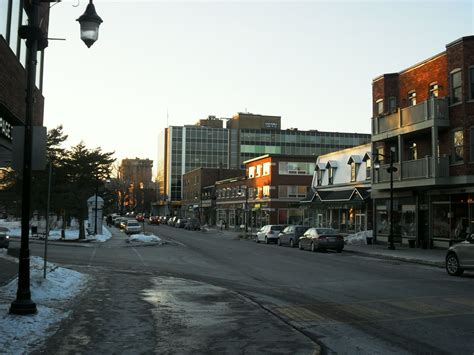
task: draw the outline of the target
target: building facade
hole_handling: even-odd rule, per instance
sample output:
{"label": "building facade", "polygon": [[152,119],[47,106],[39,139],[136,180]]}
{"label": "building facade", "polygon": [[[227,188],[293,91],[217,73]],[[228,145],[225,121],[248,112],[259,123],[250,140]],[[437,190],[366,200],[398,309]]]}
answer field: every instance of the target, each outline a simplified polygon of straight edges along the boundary
{"label": "building facade", "polygon": [[142,159],[136,158],[134,159],[123,159],[119,167],[118,176],[118,196],[122,206],[121,208],[122,212],[131,212],[148,213],[151,207],[151,203],[156,199],[155,187],[152,178],[152,173],[153,161],[149,159]]}
{"label": "building facade", "polygon": [[354,233],[372,229],[372,203],[370,196],[372,170],[371,143],[362,145],[319,156],[316,161],[316,166],[313,176],[309,198],[301,201],[301,205],[305,212],[305,222],[312,227],[331,227],[342,233]]}
{"label": "building facade", "polygon": [[313,158],[299,156],[268,154],[249,160],[245,162],[246,176],[229,179],[216,182],[216,195],[217,221],[223,221],[226,226],[232,227],[241,226],[247,224],[251,228],[258,228],[267,224],[301,224],[305,221],[303,211],[298,202],[306,196],[312,179],[315,163]]}
{"label": "building facade", "polygon": [[[390,179],[392,174],[394,195],[393,202],[394,241],[405,243],[413,239],[421,247],[445,247],[464,238],[466,234],[474,232],[474,51],[474,36],[467,36],[446,45],[446,50],[401,72],[381,75],[373,80],[372,154],[381,160],[383,166],[373,174],[372,195],[374,202],[374,233],[378,240],[387,241],[390,222]],[[388,172],[390,156],[396,171]]]}
{"label": "building facade", "polygon": [[[26,42],[18,36],[19,26],[27,24],[27,14],[22,0],[2,0],[0,4],[0,167],[10,167],[12,163],[12,127],[23,125],[25,121],[26,72],[25,68],[26,58]],[[44,59],[44,49],[38,53],[37,74],[33,120],[33,125],[41,126],[43,122],[44,98],[42,94],[43,63]],[[40,6],[41,28],[46,37],[48,28],[49,14],[49,4],[45,3]]]}
{"label": "building facade", "polygon": [[241,177],[245,176],[245,170],[235,169],[198,168],[183,174],[183,188],[182,211],[182,216],[189,218],[195,218],[199,219],[202,225],[207,224],[212,225],[216,225],[216,209],[214,189],[212,188],[216,182],[225,179],[232,177]]}
{"label": "building facade", "polygon": [[225,128],[220,128],[215,117],[200,121],[199,125],[182,127],[172,126],[166,128],[159,137],[157,179],[160,184],[161,204],[164,208],[164,214],[170,214],[169,210],[177,208],[181,205],[183,184],[182,175],[189,171],[200,167],[209,168],[240,169],[244,167],[244,161],[266,154],[276,154],[311,157],[313,160],[315,154],[321,154],[369,142],[370,134],[330,132],[321,132],[316,130],[302,131],[295,129],[281,130],[281,116],[269,116],[246,113],[240,113],[227,120]]}

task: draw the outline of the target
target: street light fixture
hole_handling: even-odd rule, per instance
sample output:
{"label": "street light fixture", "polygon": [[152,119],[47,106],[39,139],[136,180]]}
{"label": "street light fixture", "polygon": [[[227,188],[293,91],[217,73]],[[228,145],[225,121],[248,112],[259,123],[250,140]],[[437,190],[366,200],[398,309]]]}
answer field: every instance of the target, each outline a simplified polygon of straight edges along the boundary
{"label": "street light fixture", "polygon": [[[16,298],[11,304],[9,312],[12,314],[24,315],[35,314],[37,311],[36,304],[31,300],[30,283],[30,273],[29,226],[31,202],[32,159],[33,133],[32,135],[35,98],[37,56],[37,52],[46,48],[48,43],[46,34],[41,30],[40,25],[39,10],[41,3],[48,2],[57,2],[53,0],[30,0],[27,6],[28,25],[20,26],[18,33],[19,37],[26,40],[26,56],[25,67],[27,76],[26,91],[25,124],[23,148],[22,196],[21,229],[19,260],[18,283]],[[93,28],[87,24],[87,20],[91,21],[91,19],[86,17],[84,33],[87,28]],[[103,21],[99,17],[94,21],[99,24]],[[89,6],[96,13],[91,0],[90,0]],[[97,39],[97,35],[94,41],[90,42],[89,48]]]}
{"label": "street light fixture", "polygon": [[92,0],[90,0],[84,13],[77,20],[80,24],[81,41],[82,39],[88,48],[89,48],[97,41],[99,33],[99,26],[103,21],[100,17],[96,12],[95,7]]}
{"label": "street light fixture", "polygon": [[[390,155],[388,156],[389,160],[389,168],[387,168],[387,171],[390,175],[390,231],[388,240],[389,244],[388,250],[395,250],[393,228],[394,224],[393,217],[393,173],[399,170],[393,165],[394,161],[394,150],[390,149]],[[387,156],[383,154],[379,153],[372,153],[376,158],[374,162],[374,167],[377,171],[382,166],[380,165],[379,156],[384,157],[382,158],[387,158]]]}

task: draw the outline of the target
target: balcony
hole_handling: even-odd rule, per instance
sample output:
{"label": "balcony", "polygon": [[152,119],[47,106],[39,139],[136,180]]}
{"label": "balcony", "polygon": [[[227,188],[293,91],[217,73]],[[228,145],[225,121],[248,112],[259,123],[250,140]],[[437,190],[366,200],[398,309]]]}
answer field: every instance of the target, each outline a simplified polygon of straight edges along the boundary
{"label": "balcony", "polygon": [[[397,169],[397,171],[393,173],[393,181],[398,184],[403,181],[405,186],[412,186],[419,185],[419,183],[425,184],[430,179],[449,177],[449,157],[441,157],[435,158],[427,156],[427,157],[421,159],[405,161],[393,164]],[[387,164],[381,166],[379,170],[375,173],[374,180],[374,184],[390,182],[390,174],[386,169],[390,166]]]}
{"label": "balcony", "polygon": [[[392,135],[396,135],[422,129],[436,125],[445,127],[449,127],[448,103],[446,99],[432,98],[416,105],[400,109],[395,113],[374,118],[372,130],[375,140],[378,140],[376,135],[389,132]],[[381,138],[387,138],[385,133],[384,137],[378,137]]]}

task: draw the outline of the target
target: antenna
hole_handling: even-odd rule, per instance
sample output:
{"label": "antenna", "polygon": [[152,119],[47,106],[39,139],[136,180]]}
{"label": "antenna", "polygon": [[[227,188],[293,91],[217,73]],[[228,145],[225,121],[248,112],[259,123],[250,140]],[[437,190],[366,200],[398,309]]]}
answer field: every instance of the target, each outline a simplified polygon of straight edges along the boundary
{"label": "antenna", "polygon": [[168,110],[167,108],[166,119],[166,127],[168,127],[169,123],[168,124],[169,118]]}

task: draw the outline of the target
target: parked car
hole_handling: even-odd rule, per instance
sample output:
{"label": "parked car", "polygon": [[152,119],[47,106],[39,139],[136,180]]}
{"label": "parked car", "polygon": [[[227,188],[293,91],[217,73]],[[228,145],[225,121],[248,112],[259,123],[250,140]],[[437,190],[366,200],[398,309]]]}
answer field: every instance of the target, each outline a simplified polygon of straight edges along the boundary
{"label": "parked car", "polygon": [[9,229],[4,227],[0,227],[0,248],[3,248],[8,249],[9,245],[10,236],[8,235]]}
{"label": "parked car", "polygon": [[135,219],[139,222],[143,222],[145,218],[143,214],[139,214],[137,215],[136,215]]}
{"label": "parked car", "polygon": [[285,228],[279,233],[277,242],[279,246],[286,245],[287,245],[293,248],[294,247],[298,245],[300,237],[306,232],[309,227],[301,225],[290,225]]}
{"label": "parked car", "polygon": [[123,230],[125,230],[126,225],[129,220],[133,221],[135,220],[125,217],[120,220],[119,228]]}
{"label": "parked car", "polygon": [[187,222],[184,228],[188,230],[200,230],[200,223],[198,219],[194,218],[190,218]]}
{"label": "parked car", "polygon": [[187,219],[183,218],[180,218],[179,220],[178,218],[174,225],[177,228],[184,228],[187,222]]}
{"label": "parked car", "polygon": [[260,243],[258,242],[263,241],[267,244],[271,242],[275,242],[276,243],[278,239],[278,234],[287,226],[283,225],[266,225],[261,228],[261,229],[257,231],[255,238],[255,242]]}
{"label": "parked car", "polygon": [[159,218],[160,220],[160,217],[158,216],[150,216],[148,220],[149,222],[149,224],[159,224],[160,222]]}
{"label": "parked car", "polygon": [[474,234],[469,235],[465,241],[456,244],[450,247],[447,252],[445,265],[447,271],[449,275],[456,276],[461,276],[465,270],[474,270]]}
{"label": "parked car", "polygon": [[344,240],[343,236],[331,228],[309,228],[299,239],[299,250],[308,249],[314,252],[315,250],[324,251],[328,249],[335,249],[339,253],[343,251],[344,245]]}
{"label": "parked car", "polygon": [[127,235],[141,233],[142,229],[140,223],[139,225],[138,221],[132,219],[128,219],[126,222],[124,230]]}
{"label": "parked car", "polygon": [[176,216],[172,216],[174,217],[169,218],[167,222],[168,225],[170,226],[174,226],[174,225],[178,218]]}

